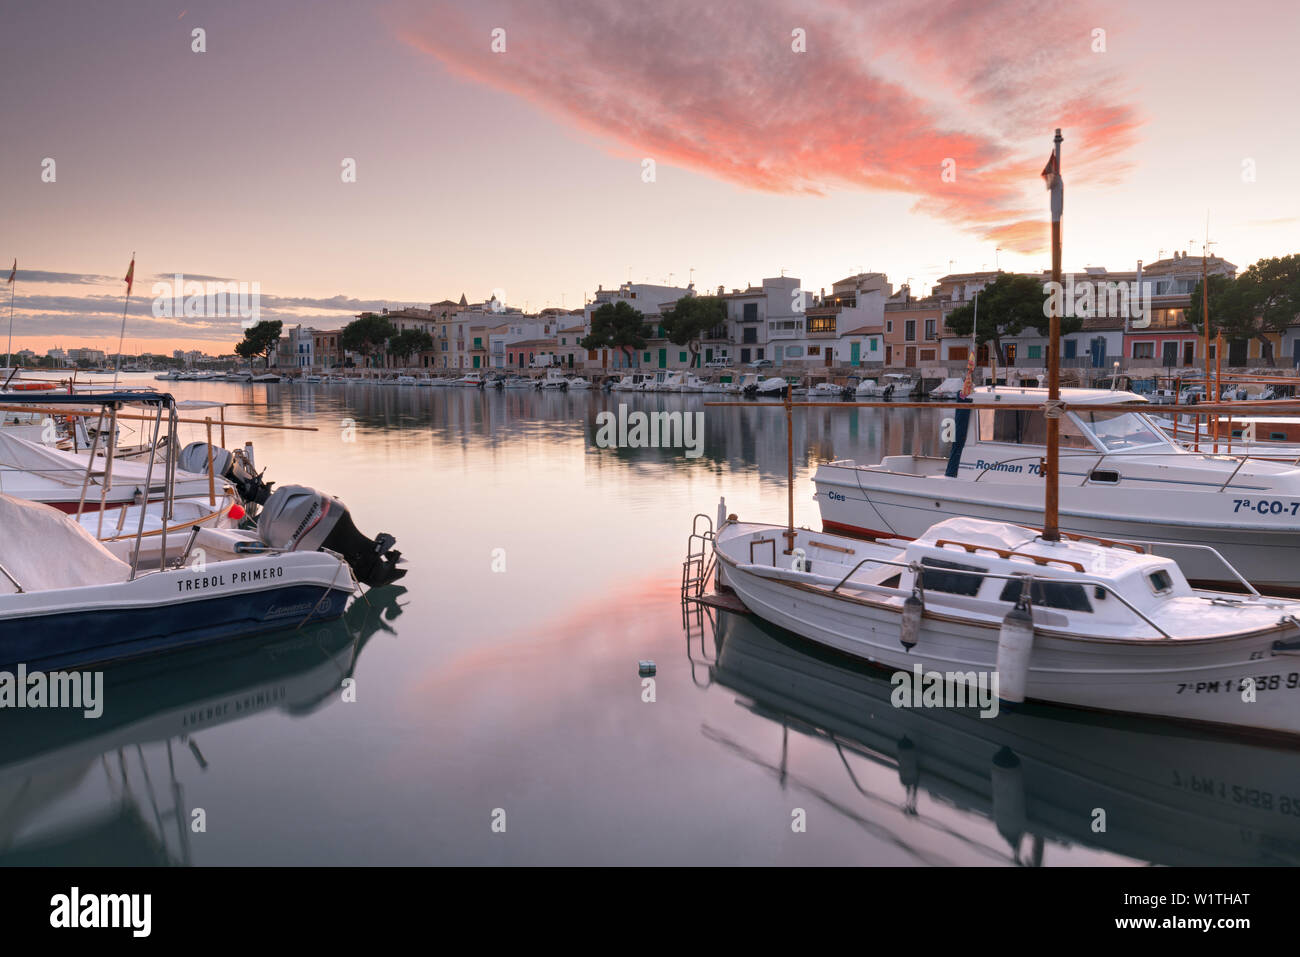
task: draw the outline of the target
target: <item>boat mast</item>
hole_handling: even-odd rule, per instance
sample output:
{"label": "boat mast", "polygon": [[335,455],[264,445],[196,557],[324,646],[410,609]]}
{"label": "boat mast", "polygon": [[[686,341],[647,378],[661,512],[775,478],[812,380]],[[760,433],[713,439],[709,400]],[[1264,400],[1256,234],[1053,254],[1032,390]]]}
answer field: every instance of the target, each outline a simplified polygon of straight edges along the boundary
{"label": "boat mast", "polygon": [[[1059,296],[1050,296],[1050,323],[1048,381],[1049,396],[1045,411],[1047,447],[1043,539],[1051,542],[1059,541],[1059,477],[1058,472],[1059,452],[1060,378],[1060,335]],[[1052,281],[1054,289],[1061,289],[1062,259],[1062,244],[1061,221],[1063,202],[1063,188],[1060,163],[1061,131],[1058,127],[1055,132],[1052,167],[1054,174],[1049,183],[1051,198]]]}

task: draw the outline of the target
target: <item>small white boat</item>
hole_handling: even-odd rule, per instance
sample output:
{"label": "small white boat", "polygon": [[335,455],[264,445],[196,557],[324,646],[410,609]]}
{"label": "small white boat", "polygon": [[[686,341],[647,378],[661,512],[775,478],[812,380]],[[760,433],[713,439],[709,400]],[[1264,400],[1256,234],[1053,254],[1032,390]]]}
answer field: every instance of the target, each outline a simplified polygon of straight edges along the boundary
{"label": "small white boat", "polygon": [[751,375],[747,374],[741,382],[741,391],[746,395],[752,397],[784,397],[789,388],[787,380],[781,377],[763,377],[757,374]]}
{"label": "small white boat", "polygon": [[873,398],[898,399],[907,398],[919,393],[921,382],[919,378],[903,373],[887,373],[878,380],[867,379],[860,383],[855,391],[858,396]]}
{"label": "small white boat", "polygon": [[831,398],[848,398],[854,394],[854,390],[848,386],[834,383],[829,381],[821,381],[807,391],[810,398],[824,399]]}
{"label": "small white boat", "polygon": [[273,373],[266,373],[252,377],[251,381],[255,383],[274,384],[282,381],[282,377]]}
{"label": "small white boat", "polygon": [[537,383],[534,379],[523,376],[516,375],[506,377],[503,383],[503,388],[509,390],[533,390],[537,388]]}
{"label": "small white boat", "polygon": [[569,391],[575,391],[588,390],[591,388],[591,384],[586,378],[575,376],[567,379]]}
{"label": "small white boat", "polygon": [[545,375],[540,381],[540,388],[544,390],[566,390],[569,384],[567,379],[559,369],[552,367],[546,369]]}
{"label": "small white boat", "polygon": [[794,559],[785,553],[785,527],[725,520],[715,538],[718,577],[753,613],[810,640],[904,673],[939,673],[940,680],[968,685],[997,679],[993,690],[1005,702],[1037,701],[1108,711],[1139,713],[1228,726],[1300,735],[1300,712],[1286,690],[1300,681],[1300,603],[1267,597],[1193,590],[1174,560],[1149,554],[1139,547],[1093,540],[1044,541],[1039,532],[1017,525],[963,518],[944,520],[908,543],[873,543],[802,529],[794,531]]}
{"label": "small white boat", "polygon": [[410,375],[398,375],[395,380],[395,385],[406,387],[413,387],[417,385],[417,381],[415,377]]}
{"label": "small white boat", "polygon": [[964,383],[964,377],[948,377],[929,393],[931,398],[945,400],[955,399],[960,396]]}
{"label": "small white boat", "polygon": [[479,388],[483,386],[483,380],[481,374],[477,372],[474,372],[455,380],[454,384],[459,387]]}
{"label": "small white boat", "polygon": [[653,381],[653,376],[642,373],[631,373],[622,375],[620,379],[611,385],[611,391],[645,391],[644,386],[647,380]]}
{"label": "small white boat", "polygon": [[669,373],[662,373],[647,391],[666,392],[680,392],[684,379],[684,374],[679,372],[673,372]]}
{"label": "small white boat", "polygon": [[683,374],[680,383],[678,387],[678,391],[684,393],[704,393],[708,384],[704,379],[692,374]]}

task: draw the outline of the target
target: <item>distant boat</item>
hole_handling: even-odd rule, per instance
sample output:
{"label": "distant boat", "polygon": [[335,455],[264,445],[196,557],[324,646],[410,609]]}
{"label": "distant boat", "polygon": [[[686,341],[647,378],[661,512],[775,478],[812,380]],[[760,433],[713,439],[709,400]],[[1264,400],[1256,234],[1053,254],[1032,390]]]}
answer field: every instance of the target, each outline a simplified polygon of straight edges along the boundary
{"label": "distant boat", "polygon": [[278,383],[282,381],[282,377],[273,373],[265,373],[260,375],[256,375],[252,377],[251,381],[255,383]]}
{"label": "distant boat", "polygon": [[964,378],[960,377],[948,377],[943,380],[943,382],[929,393],[930,397],[936,399],[956,399],[960,394],[964,385]]}

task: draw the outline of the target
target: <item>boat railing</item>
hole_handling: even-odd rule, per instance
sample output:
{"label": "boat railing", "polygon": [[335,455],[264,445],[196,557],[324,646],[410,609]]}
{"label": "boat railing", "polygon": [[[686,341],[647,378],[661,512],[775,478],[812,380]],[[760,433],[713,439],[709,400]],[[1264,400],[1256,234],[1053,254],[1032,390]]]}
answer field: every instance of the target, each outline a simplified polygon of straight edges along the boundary
{"label": "boat railing", "polygon": [[[1091,578],[1036,576],[1031,572],[1002,573],[993,571],[963,568],[959,574],[1006,581],[1022,581],[1028,577],[1032,594],[1033,583],[1040,577],[1045,581],[1056,582],[1066,582],[1100,589],[1113,596],[1126,608],[1163,638],[1173,640],[1173,636],[1128,600],[1109,583]],[[831,589],[831,593],[837,593],[864,564],[888,565],[912,572],[917,582],[917,587],[924,601],[923,566],[917,561],[899,561],[877,558],[863,558]],[[886,591],[901,598],[913,593],[909,590],[873,585],[874,590]],[[1014,557],[1033,558],[1027,555],[1015,555]],[[1043,625],[1035,627],[1053,627]]]}
{"label": "boat railing", "polygon": [[[1095,450],[1087,451],[1075,455],[1063,453],[1060,458],[1063,465],[1069,460],[1077,461],[1094,455],[1098,455],[1079,483],[1079,487],[1086,486],[1101,465],[1109,456],[1118,454],[1122,456],[1130,454],[1140,455],[1144,458],[1153,458],[1165,456],[1180,457],[1190,454],[1213,455],[1214,453],[1204,451],[1197,453],[1187,449],[1174,452],[1122,451],[1118,452],[1113,450],[1099,453]],[[1044,454],[1033,454],[997,460],[986,464],[973,481],[978,482],[988,473],[1005,471],[999,467],[1019,463],[1042,462],[1046,459]],[[1239,459],[1236,466],[1228,477],[1215,491],[1220,494],[1230,488],[1242,468],[1253,457],[1248,453],[1219,453],[1220,456]],[[1256,461],[1269,461],[1264,459],[1252,459]],[[1300,464],[1299,458],[1295,464]],[[1251,489],[1258,490],[1257,486]],[[878,469],[872,471],[884,471]]]}

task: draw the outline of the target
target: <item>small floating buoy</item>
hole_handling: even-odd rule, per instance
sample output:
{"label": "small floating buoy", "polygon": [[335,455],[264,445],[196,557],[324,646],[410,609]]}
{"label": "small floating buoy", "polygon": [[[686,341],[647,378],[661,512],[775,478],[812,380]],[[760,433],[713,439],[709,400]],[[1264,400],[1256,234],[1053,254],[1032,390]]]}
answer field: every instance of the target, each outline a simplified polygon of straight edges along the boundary
{"label": "small floating buoy", "polygon": [[999,631],[996,665],[999,700],[1011,704],[1021,704],[1025,698],[1029,663],[1034,637],[1034,624],[1029,605],[1030,579],[1026,578],[1016,604],[1004,618]]}
{"label": "small floating buoy", "polygon": [[656,662],[649,660],[641,660],[638,664],[639,676],[655,676],[657,669]]}

